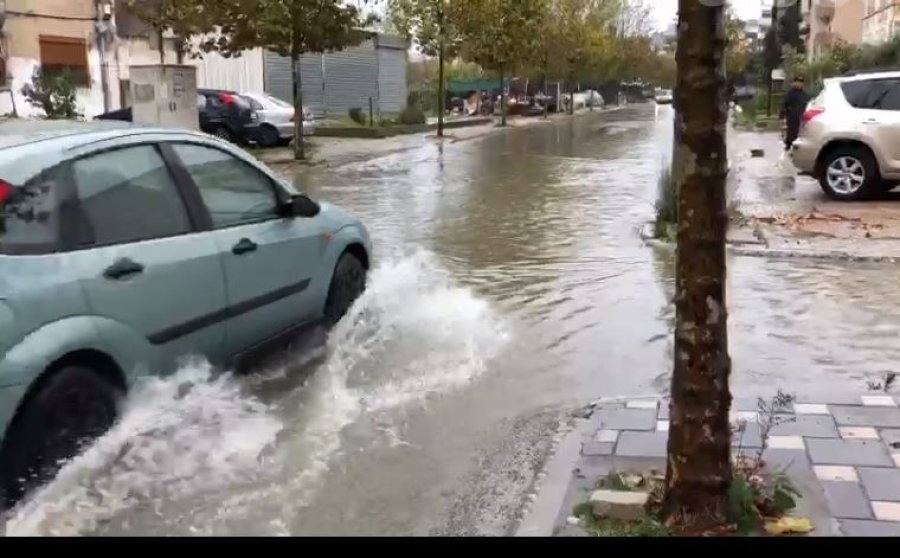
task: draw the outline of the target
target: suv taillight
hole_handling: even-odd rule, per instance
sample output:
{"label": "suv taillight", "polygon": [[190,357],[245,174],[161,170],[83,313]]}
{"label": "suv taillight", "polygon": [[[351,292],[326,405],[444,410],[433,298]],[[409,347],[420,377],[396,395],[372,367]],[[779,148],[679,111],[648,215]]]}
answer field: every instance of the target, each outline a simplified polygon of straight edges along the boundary
{"label": "suv taillight", "polygon": [[0,179],[0,204],[6,203],[7,199],[12,195],[14,191],[14,187],[10,184]]}
{"label": "suv taillight", "polygon": [[804,125],[808,123],[818,116],[824,113],[824,108],[810,108],[803,113],[801,120]]}
{"label": "suv taillight", "polygon": [[219,93],[219,99],[223,105],[233,105],[237,104],[234,96],[230,94],[224,93]]}

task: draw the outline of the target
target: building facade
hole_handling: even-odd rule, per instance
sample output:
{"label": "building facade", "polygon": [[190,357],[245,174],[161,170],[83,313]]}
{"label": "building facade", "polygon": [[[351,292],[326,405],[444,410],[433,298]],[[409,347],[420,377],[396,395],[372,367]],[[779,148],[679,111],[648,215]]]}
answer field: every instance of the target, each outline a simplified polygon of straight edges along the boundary
{"label": "building facade", "polygon": [[[173,38],[165,34],[161,38],[146,25],[126,10],[124,0],[4,0],[0,0],[0,106],[0,115],[13,114],[24,117],[40,116],[42,111],[27,104],[21,88],[31,82],[36,68],[46,72],[69,72],[75,81],[79,111],[88,119],[110,110],[130,106],[130,66],[179,62]],[[303,55],[301,62],[301,81],[304,100],[320,116],[345,116],[349,108],[358,107],[368,111],[370,97],[376,114],[397,114],[406,105],[407,40],[372,32],[363,44],[339,52],[320,55]],[[290,60],[260,49],[246,51],[240,56],[228,59],[212,52],[199,59],[186,58],[183,62],[197,67],[198,87],[250,92],[267,92],[288,102],[293,98]]]}
{"label": "building facade", "polygon": [[865,13],[863,21],[863,42],[867,44],[880,44],[891,40],[900,34],[900,2],[893,0],[866,0]]}
{"label": "building facade", "polygon": [[858,45],[863,41],[864,23],[868,0],[801,0],[803,18],[807,32],[807,52],[810,57],[815,57],[836,43],[841,42],[853,45]]}

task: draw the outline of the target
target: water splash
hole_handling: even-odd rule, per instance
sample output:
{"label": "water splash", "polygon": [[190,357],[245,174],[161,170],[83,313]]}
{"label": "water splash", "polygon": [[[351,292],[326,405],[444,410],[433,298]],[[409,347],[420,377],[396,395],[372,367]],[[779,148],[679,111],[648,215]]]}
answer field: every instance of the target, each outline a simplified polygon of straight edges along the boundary
{"label": "water splash", "polygon": [[213,378],[207,365],[195,363],[167,379],[152,380],[131,396],[120,423],[85,452],[65,466],[54,480],[14,512],[7,524],[8,535],[69,535],[95,532],[173,534],[289,534],[296,511],[314,503],[323,478],[346,451],[365,451],[365,446],[346,449],[344,431],[351,424],[368,421],[376,425],[370,444],[382,443],[389,447],[406,447],[397,434],[404,410],[465,386],[487,371],[490,359],[497,357],[510,339],[504,323],[485,302],[453,284],[429,253],[419,252],[388,261],[371,272],[368,289],[330,336],[324,361],[304,384],[286,392],[270,405],[245,392],[260,382],[226,376]]}

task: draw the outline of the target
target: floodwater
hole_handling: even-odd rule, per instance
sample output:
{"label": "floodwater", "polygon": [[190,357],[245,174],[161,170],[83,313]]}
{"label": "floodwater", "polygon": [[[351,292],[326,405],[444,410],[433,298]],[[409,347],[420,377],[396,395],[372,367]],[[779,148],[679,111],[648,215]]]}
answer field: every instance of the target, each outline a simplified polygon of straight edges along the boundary
{"label": "floodwater", "polygon": [[[359,214],[370,228],[378,252],[368,291],[322,349],[256,376],[211,378],[203,362],[187,363],[175,377],[150,383],[130,396],[121,423],[62,470],[58,478],[10,515],[7,534],[224,534],[295,535],[508,534],[513,532],[534,478],[568,410],[598,397],[663,393],[668,387],[671,353],[673,263],[671,255],[644,246],[637,229],[652,216],[657,175],[671,148],[671,109],[639,104],[617,111],[506,132],[471,141],[435,144],[361,163],[301,170],[294,179],[305,191]],[[733,392],[740,396],[767,396],[779,389],[807,394],[865,390],[865,381],[892,367],[900,355],[895,338],[900,317],[900,267],[732,257],[728,263]]]}

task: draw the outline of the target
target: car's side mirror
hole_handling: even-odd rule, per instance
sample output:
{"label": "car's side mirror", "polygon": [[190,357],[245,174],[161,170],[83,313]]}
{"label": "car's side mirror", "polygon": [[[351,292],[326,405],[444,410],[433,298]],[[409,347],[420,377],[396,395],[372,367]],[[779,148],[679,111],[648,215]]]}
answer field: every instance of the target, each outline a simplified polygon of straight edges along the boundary
{"label": "car's side mirror", "polygon": [[320,211],[320,205],[304,194],[294,194],[284,206],[284,213],[289,216],[300,217],[315,217]]}

